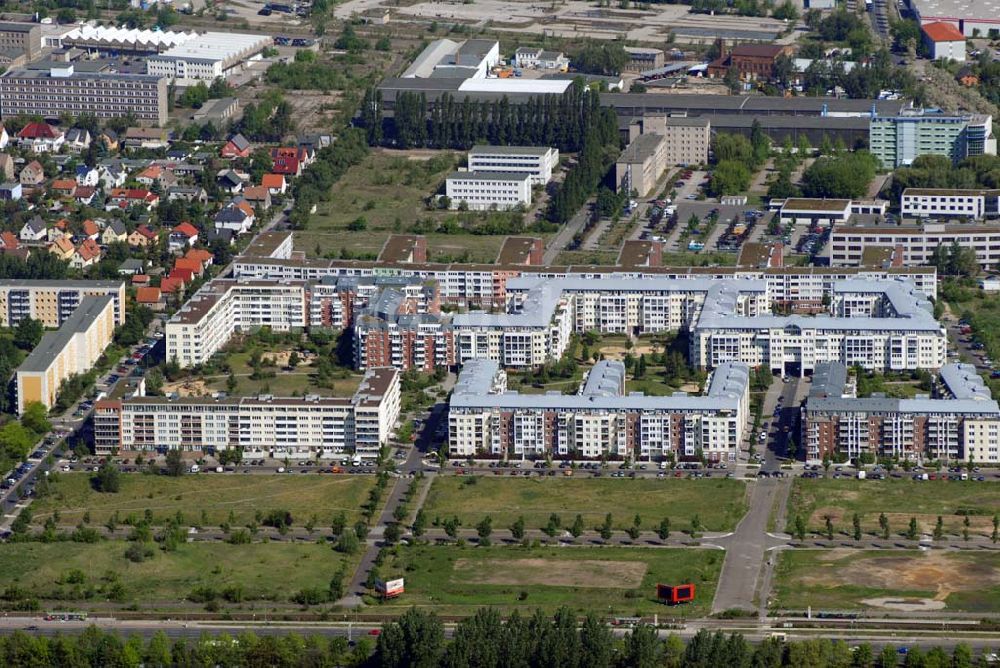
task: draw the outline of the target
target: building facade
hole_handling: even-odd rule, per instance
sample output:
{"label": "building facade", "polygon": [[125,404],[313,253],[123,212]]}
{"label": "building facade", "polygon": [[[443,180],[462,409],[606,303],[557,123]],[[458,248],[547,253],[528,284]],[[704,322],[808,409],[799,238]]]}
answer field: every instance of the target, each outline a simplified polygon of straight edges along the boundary
{"label": "building facade", "polygon": [[36,23],[2,22],[0,26],[0,51],[20,51],[25,53],[28,60],[34,59],[41,51],[41,25]]}
{"label": "building facade", "polygon": [[120,118],[132,114],[141,124],[163,126],[167,121],[168,83],[166,78],[151,75],[75,72],[71,62],[46,70],[12,69],[0,75],[0,112],[3,116],[26,115],[40,115],[46,118],[57,118],[66,114],[74,115],[91,114],[100,119]]}
{"label": "building facade", "polygon": [[871,118],[869,125],[869,149],[885,168],[894,168],[911,164],[920,155],[936,155],[945,156],[955,162],[971,156],[986,154],[996,155],[996,140],[992,131],[992,118],[988,115],[951,115],[923,110],[913,110],[890,116],[876,115]]}
{"label": "building facade", "polygon": [[521,206],[530,206],[532,199],[531,186],[533,178],[528,172],[488,172],[453,172],[446,180],[446,195],[450,201],[450,208],[457,209],[464,204],[470,210],[509,210]]}
{"label": "building facade", "polygon": [[908,188],[902,192],[900,200],[900,212],[903,217],[928,218],[967,218],[977,220],[1000,217],[1000,190],[934,189]]}
{"label": "building facade", "polygon": [[148,74],[175,80],[177,84],[187,85],[202,81],[213,81],[218,78],[224,78],[240,70],[247,61],[260,58],[263,51],[275,44],[269,35],[208,32],[175,45],[159,54],[149,56],[146,61]]}
{"label": "building facade", "polygon": [[991,270],[1000,267],[1000,224],[973,224],[919,223],[914,225],[855,225],[834,227],[827,246],[831,265],[848,267],[861,265],[864,248],[871,245],[899,248],[903,255],[903,262],[909,266],[930,264],[937,249],[942,246],[947,248],[954,244],[973,249],[982,269]]}
{"label": "building facade", "polygon": [[449,455],[456,457],[478,456],[514,460],[553,458],[577,460],[624,459],[651,461],[671,457],[694,460],[703,456],[712,461],[735,461],[747,431],[749,415],[749,368],[740,364],[726,364],[712,372],[702,396],[691,396],[679,393],[666,397],[652,397],[637,393],[626,393],[624,364],[617,361],[601,361],[592,368],[578,394],[524,395],[506,390],[506,375],[496,361],[472,358],[463,367],[449,403]]}
{"label": "building facade", "polygon": [[125,323],[125,283],[121,281],[100,281],[66,280],[62,281],[21,279],[0,279],[0,327],[16,327],[25,317],[41,321],[46,328],[54,329],[60,327],[74,312],[88,296],[111,296],[115,326]]}
{"label": "building facade", "polygon": [[112,341],[115,328],[115,310],[113,298],[109,295],[84,297],[80,304],[55,332],[46,333],[39,343],[17,369],[16,376],[17,410],[20,415],[29,402],[39,402],[48,410],[55,405],[61,385],[69,376],[87,373]]}
{"label": "building facade", "polygon": [[653,190],[668,165],[668,144],[664,135],[654,134],[642,134],[634,139],[621,153],[615,165],[615,175],[616,189],[620,192],[630,193],[634,190],[642,198]]}
{"label": "building facade", "polygon": [[470,172],[487,173],[525,173],[531,177],[531,183],[537,185],[545,185],[551,180],[553,171],[559,164],[559,149],[544,147],[494,146],[476,145],[468,152],[468,168]]}
{"label": "building facade", "polygon": [[366,459],[375,459],[392,434],[399,417],[400,405],[400,375],[395,369],[371,369],[365,376],[356,392],[349,398],[330,398],[308,395],[302,398],[262,396],[237,398],[188,397],[180,399],[141,397],[120,401],[99,401],[95,406],[94,428],[96,454],[103,455],[134,451],[164,451],[172,449],[203,453],[242,448],[244,455],[299,459],[328,458],[351,454]]}

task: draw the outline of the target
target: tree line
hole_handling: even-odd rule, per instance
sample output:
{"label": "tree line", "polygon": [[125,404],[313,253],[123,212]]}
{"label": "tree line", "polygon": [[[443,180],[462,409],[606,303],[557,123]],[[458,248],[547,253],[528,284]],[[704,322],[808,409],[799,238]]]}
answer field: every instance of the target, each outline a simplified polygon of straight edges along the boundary
{"label": "tree line", "polygon": [[[384,628],[376,643],[364,635],[352,647],[347,638],[297,634],[263,635],[247,632],[171,641],[162,630],[146,640],[135,634],[127,637],[91,626],[78,635],[40,636],[19,631],[0,637],[0,657],[9,668],[36,666],[66,667],[95,666],[198,667],[227,666],[274,667],[429,668],[555,668],[707,668],[719,666],[766,668],[801,666],[856,668],[895,668],[901,662],[894,646],[885,646],[878,652],[867,642],[851,648],[844,641],[821,638],[788,642],[773,637],[754,646],[741,635],[701,630],[686,643],[673,633],[661,640],[653,626],[639,625],[622,638],[615,638],[603,621],[591,613],[582,623],[565,607],[549,618],[539,611],[528,617],[514,613],[504,621],[496,610],[484,609],[457,625],[452,640],[446,641],[441,621],[433,614],[412,610]],[[912,646],[902,662],[906,667],[969,668],[986,664],[982,658],[975,659],[969,646],[959,642],[950,653],[938,647],[927,650]]]}

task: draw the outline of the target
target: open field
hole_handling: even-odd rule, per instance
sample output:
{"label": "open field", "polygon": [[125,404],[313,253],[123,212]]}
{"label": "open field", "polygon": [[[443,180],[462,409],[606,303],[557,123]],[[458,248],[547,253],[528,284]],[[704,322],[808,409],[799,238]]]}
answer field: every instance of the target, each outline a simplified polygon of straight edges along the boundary
{"label": "open field", "polygon": [[959,553],[938,551],[922,552],[913,551],[887,552],[839,549],[835,550],[788,550],[781,553],[776,571],[776,584],[772,608],[801,610],[811,605],[814,612],[821,610],[842,610],[864,608],[876,610],[927,610],[942,609],[973,612],[1000,612],[1000,562],[995,554],[980,552]]}
{"label": "open field", "polygon": [[[351,257],[376,257],[393,230],[379,230],[353,231],[315,231],[309,230],[295,233],[294,240],[296,250],[302,251],[311,257],[343,257],[345,248]],[[449,234],[429,233],[424,235],[427,239],[427,256],[429,261],[436,262],[458,261],[476,263],[493,263],[496,259],[505,237],[467,234]]]}
{"label": "open field", "polygon": [[[234,586],[242,589],[242,606],[251,607],[255,601],[286,601],[302,588],[318,588],[326,591],[331,578],[345,558],[328,546],[314,543],[258,543],[238,545],[202,542],[184,543],[175,552],[164,552],[152,543],[153,557],[136,564],[123,556],[131,543],[120,541],[93,543],[12,543],[0,545],[0,590],[15,586],[32,597],[53,603],[42,605],[50,609],[107,609],[107,598],[114,598],[121,607],[133,603],[145,610],[174,609],[185,606],[184,599],[196,588],[209,587],[218,592]],[[108,594],[117,582],[121,586],[115,595]],[[70,571],[82,572],[71,577]],[[222,601],[223,608],[231,604]]]}
{"label": "open field", "polygon": [[630,527],[636,514],[640,515],[645,529],[654,529],[665,516],[670,518],[674,531],[689,528],[693,516],[698,515],[703,527],[710,531],[731,530],[746,511],[744,482],[726,479],[567,479],[561,476],[554,478],[529,478],[440,476],[434,480],[424,507],[429,520],[457,516],[465,526],[473,526],[487,515],[491,516],[494,528],[507,528],[523,514],[527,528],[540,528],[546,525],[551,514],[559,514],[564,526],[572,524],[576,514],[581,514],[588,529],[601,526],[607,513],[612,513],[614,527],[622,528]]}
{"label": "open field", "polygon": [[291,512],[294,525],[303,525],[315,513],[318,527],[328,526],[333,517],[343,509],[350,523],[358,520],[360,508],[375,480],[368,476],[324,475],[231,475],[199,474],[174,477],[139,474],[122,474],[120,492],[112,494],[95,492],[90,485],[90,475],[86,473],[61,473],[54,477],[50,494],[35,501],[32,507],[36,522],[42,522],[54,511],[59,510],[61,524],[77,524],[88,510],[92,524],[102,524],[117,511],[120,523],[130,515],[142,519],[146,509],[152,510],[155,525],[182,512],[188,523],[216,526],[229,520],[238,527],[254,520],[257,510],[265,514],[274,508]]}
{"label": "open field", "polygon": [[809,480],[795,479],[789,503],[789,521],[793,521],[796,508],[807,521],[807,526],[816,530],[825,526],[825,516],[831,516],[837,530],[851,531],[853,514],[857,512],[861,517],[862,527],[867,531],[879,530],[879,513],[887,514],[892,532],[906,531],[910,517],[916,517],[921,531],[928,532],[933,530],[938,515],[942,516],[945,530],[954,533],[961,532],[965,515],[969,515],[971,532],[989,535],[992,531],[992,516],[1000,510],[1000,488],[990,483],[946,481],[914,481],[910,479],[890,479],[882,481],[847,479],[821,479]]}
{"label": "open field", "polygon": [[[397,608],[401,611],[412,606],[433,606],[440,614],[467,614],[484,605],[498,606],[505,610],[551,610],[564,604],[579,612],[597,611],[609,615],[623,615],[700,616],[709,610],[724,555],[720,550],[619,548],[557,548],[412,546],[399,548],[383,569],[383,575],[406,577],[406,593],[401,599],[380,605],[380,609]],[[695,605],[668,608],[655,600],[656,583],[695,583],[697,596]]]}

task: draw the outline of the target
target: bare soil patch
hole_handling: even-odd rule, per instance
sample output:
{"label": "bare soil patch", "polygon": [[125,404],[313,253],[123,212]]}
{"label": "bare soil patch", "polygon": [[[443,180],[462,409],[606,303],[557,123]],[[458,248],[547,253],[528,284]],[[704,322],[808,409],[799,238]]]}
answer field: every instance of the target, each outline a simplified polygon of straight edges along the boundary
{"label": "bare soil patch", "polygon": [[205,381],[200,379],[185,379],[185,380],[169,383],[164,383],[162,388],[163,394],[176,394],[180,397],[198,397],[211,395],[214,391],[208,388]]}
{"label": "bare soil patch", "polygon": [[638,561],[566,560],[535,559],[498,560],[458,559],[454,566],[454,573],[462,579],[469,579],[483,584],[506,585],[534,585],[591,588],[633,589],[640,586],[647,570],[647,564]]}

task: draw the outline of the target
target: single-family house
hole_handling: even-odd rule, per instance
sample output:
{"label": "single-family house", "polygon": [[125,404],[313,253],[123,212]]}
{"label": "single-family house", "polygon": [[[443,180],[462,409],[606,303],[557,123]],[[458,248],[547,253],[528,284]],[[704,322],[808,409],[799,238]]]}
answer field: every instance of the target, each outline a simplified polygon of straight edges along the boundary
{"label": "single-family house", "polygon": [[304,166],[301,161],[298,148],[281,147],[271,149],[272,165],[272,172],[286,176],[299,176]]}
{"label": "single-family house", "polygon": [[75,179],[54,179],[49,186],[49,192],[56,197],[73,197],[77,188],[77,184]]}
{"label": "single-family house", "polygon": [[127,238],[128,245],[135,247],[147,247],[155,243],[157,239],[157,233],[145,225],[139,225]]}
{"label": "single-family house", "polygon": [[167,201],[181,200],[193,202],[207,203],[208,196],[204,188],[197,186],[178,186],[167,187],[166,194]]}
{"label": "single-family house", "polygon": [[147,307],[155,311],[162,310],[164,307],[163,297],[160,288],[151,286],[147,287],[141,287],[136,290],[136,295],[135,299],[136,303]]}
{"label": "single-family house", "polygon": [[76,250],[68,235],[63,235],[52,241],[48,247],[48,251],[60,259],[66,261],[70,260],[73,256]]}
{"label": "single-family house", "polygon": [[233,230],[234,234],[239,235],[249,232],[255,220],[253,209],[245,200],[238,203],[234,201],[228,204],[219,211],[214,218],[214,227],[217,229],[228,229]]}
{"label": "single-family house", "polygon": [[11,182],[15,177],[15,168],[13,159],[9,154],[3,153],[0,156],[0,180]]}
{"label": "single-family house", "polygon": [[117,132],[109,128],[105,128],[100,134],[97,139],[109,153],[117,151],[119,148],[120,140]]}
{"label": "single-family house", "polygon": [[158,182],[165,170],[163,166],[158,164],[151,164],[135,176],[135,181],[144,186],[151,187]]}
{"label": "single-family house", "polygon": [[287,182],[283,174],[268,173],[263,175],[261,181],[261,185],[267,188],[272,195],[281,195],[285,194],[287,187]]}
{"label": "single-family house", "polygon": [[127,209],[138,205],[148,211],[150,211],[159,204],[159,196],[151,191],[144,189],[115,188],[111,190],[106,209],[110,210],[117,208]]}
{"label": "single-family house", "polygon": [[185,285],[187,285],[194,281],[195,275],[190,269],[178,268],[174,267],[166,278],[181,280]]}
{"label": "single-family house", "polygon": [[198,238],[198,230],[190,222],[182,222],[171,230],[168,239],[168,248],[172,251],[182,250],[195,244]]}
{"label": "single-family house", "polygon": [[94,220],[86,219],[81,225],[82,234],[86,239],[95,240],[95,241],[101,236],[101,230]]}
{"label": "single-family house", "polygon": [[39,216],[34,216],[25,223],[19,232],[19,237],[22,241],[29,242],[36,242],[44,240],[46,237],[47,225],[43,219]]}
{"label": "single-family house", "polygon": [[251,186],[245,188],[241,196],[254,207],[259,207],[263,210],[267,210],[272,206],[270,190],[264,186]]}
{"label": "single-family house", "polygon": [[169,145],[169,130],[158,128],[130,127],[126,129],[123,140],[126,148],[135,148],[154,149],[167,148]]}
{"label": "single-family house", "polygon": [[173,277],[162,277],[160,284],[160,290],[163,295],[170,294],[178,295],[183,292],[186,284],[181,278]]}
{"label": "single-family house", "polygon": [[85,205],[91,205],[95,197],[97,190],[97,188],[93,186],[78,186],[74,194],[74,199],[78,202]]}
{"label": "single-family house", "polygon": [[13,181],[1,183],[0,186],[0,201],[16,201],[21,199],[23,195],[23,187],[19,182]]}
{"label": "single-family house", "polygon": [[128,172],[123,165],[116,163],[117,164],[101,165],[98,169],[99,174],[98,178],[101,185],[107,190],[123,187],[126,182],[128,177]]}
{"label": "single-family house", "polygon": [[30,122],[24,126],[18,134],[18,142],[19,146],[26,148],[35,153],[54,153],[58,151],[65,141],[64,133],[58,129],[44,122]]}
{"label": "single-family house", "polygon": [[70,265],[76,269],[82,269],[90,266],[98,262],[101,256],[101,249],[95,240],[88,238],[79,245],[70,259]]}
{"label": "single-family house", "polygon": [[44,169],[40,163],[36,160],[32,160],[19,172],[19,181],[22,186],[33,187],[37,186],[43,183],[45,179]]}
{"label": "single-family house", "polygon": [[218,228],[213,226],[207,230],[205,240],[209,244],[218,241],[230,246],[234,244],[236,236],[232,230],[227,228]]}
{"label": "single-family house", "polygon": [[192,248],[185,253],[184,257],[187,259],[196,261],[204,269],[210,266],[214,263],[214,255],[209,250]]}
{"label": "single-family house", "polygon": [[47,237],[49,241],[54,241],[68,234],[69,222],[67,219],[60,219],[47,229]]}
{"label": "single-family house", "polygon": [[71,128],[65,134],[65,144],[71,151],[81,151],[86,150],[90,146],[92,139],[91,135],[87,129],[83,128]]}
{"label": "single-family house", "polygon": [[10,231],[2,231],[0,234],[0,250],[3,250],[5,253],[11,251],[18,249],[20,245],[17,235]]}
{"label": "single-family house", "polygon": [[75,180],[79,186],[97,186],[100,181],[99,177],[100,173],[97,169],[84,165],[78,165],[75,169]]}
{"label": "single-family house", "polygon": [[221,151],[221,157],[225,159],[245,158],[250,156],[251,151],[251,143],[241,134],[237,133],[230,138],[223,147]]}
{"label": "single-family house", "polygon": [[244,181],[236,171],[228,169],[220,172],[217,176],[216,182],[221,190],[231,194],[239,194],[243,189],[244,185]]}
{"label": "single-family house", "polygon": [[136,258],[127,258],[118,268],[118,274],[124,276],[134,276],[143,274],[146,270],[147,262]]}
{"label": "single-family house", "polygon": [[174,267],[175,270],[179,269],[191,271],[192,275],[199,278],[203,272],[203,267],[199,261],[185,257],[180,257],[175,260]]}
{"label": "single-family house", "polygon": [[146,286],[150,284],[151,280],[150,276],[147,274],[136,274],[131,277],[131,284],[134,286]]}
{"label": "single-family house", "polygon": [[125,242],[128,237],[127,229],[121,221],[115,220],[111,220],[105,227],[101,235],[101,240],[104,245],[108,245],[112,243],[121,242]]}

